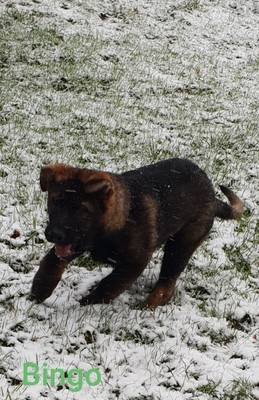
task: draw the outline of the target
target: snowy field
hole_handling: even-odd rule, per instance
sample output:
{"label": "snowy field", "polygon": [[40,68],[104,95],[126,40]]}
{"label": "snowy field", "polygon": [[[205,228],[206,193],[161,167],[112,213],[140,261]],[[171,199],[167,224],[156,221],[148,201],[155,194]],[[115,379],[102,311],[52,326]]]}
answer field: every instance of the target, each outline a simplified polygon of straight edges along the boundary
{"label": "snowy field", "polygon": [[[26,0],[0,0],[0,294],[0,398],[4,400],[115,400],[205,400],[209,399],[232,400],[259,399],[259,211],[259,129],[259,0],[253,0]],[[86,255],[70,266],[53,295],[41,305],[32,304],[26,298],[39,262],[50,246],[45,240],[44,233],[47,219],[45,194],[39,191],[39,174],[41,166],[47,163],[64,162],[72,165],[119,172],[171,157],[188,157],[205,170],[214,183],[218,197],[220,184],[231,187],[244,200],[245,212],[240,222],[222,222],[217,220],[207,240],[195,254],[178,282],[174,296],[169,304],[154,311],[139,310],[138,305],[149,293],[158,276],[162,253],[161,249],[157,251],[145,272],[128,290],[110,305],[97,305],[80,308],[77,299],[111,270],[103,265],[94,265]],[[38,383],[34,385],[23,384],[23,372],[25,363],[39,366]],[[65,371],[63,381],[56,376],[55,383],[50,380],[52,368]],[[82,376],[92,369],[97,370],[87,382]],[[92,386],[100,374],[101,381]]]}

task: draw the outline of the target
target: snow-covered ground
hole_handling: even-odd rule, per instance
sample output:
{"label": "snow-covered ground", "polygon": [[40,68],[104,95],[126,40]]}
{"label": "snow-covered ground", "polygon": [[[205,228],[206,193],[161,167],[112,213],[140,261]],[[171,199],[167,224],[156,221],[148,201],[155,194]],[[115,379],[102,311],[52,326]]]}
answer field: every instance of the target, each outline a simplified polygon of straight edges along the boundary
{"label": "snow-covered ground", "polygon": [[[259,142],[259,0],[141,0],[137,1],[117,0],[0,0],[0,297],[0,397],[6,400],[81,399],[113,400],[220,399],[259,399],[259,272],[258,268]],[[139,310],[137,306],[150,292],[159,272],[162,251],[158,250],[143,275],[122,295],[111,304],[80,307],[77,299],[110,271],[105,265],[94,266],[87,256],[70,266],[53,295],[41,305],[30,303],[26,298],[39,262],[49,247],[44,236],[46,221],[46,196],[39,190],[39,172],[42,164],[59,162],[118,172],[173,156],[190,158],[204,168],[213,181],[218,195],[218,184],[230,185],[245,202],[245,214],[240,222],[215,222],[209,238],[195,254],[179,281],[173,298],[169,304],[154,311]],[[26,362],[39,366],[38,383],[30,386],[23,383],[23,371]],[[86,383],[85,374],[92,369],[100,371],[102,381],[94,387]],[[58,374],[54,387],[50,381],[51,369],[65,370],[64,382],[59,382]],[[76,369],[73,385],[70,375]]]}

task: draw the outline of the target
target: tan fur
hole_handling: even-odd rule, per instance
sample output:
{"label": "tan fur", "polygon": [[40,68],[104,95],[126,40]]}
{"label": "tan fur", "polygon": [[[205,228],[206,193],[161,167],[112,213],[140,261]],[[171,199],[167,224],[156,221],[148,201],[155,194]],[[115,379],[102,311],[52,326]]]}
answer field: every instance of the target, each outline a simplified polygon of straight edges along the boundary
{"label": "tan fur", "polygon": [[152,247],[155,247],[157,240],[157,207],[158,209],[157,203],[154,199],[149,196],[143,196],[143,209],[145,213],[144,216],[146,223],[148,224],[147,229],[147,233],[146,233],[149,237],[150,243]]}
{"label": "tan fur", "polygon": [[232,211],[232,218],[237,220],[241,218],[243,214],[244,210],[244,206],[243,203],[235,193],[231,190],[221,185],[220,187],[222,191],[227,197],[231,205]]}
{"label": "tan fur", "polygon": [[42,190],[44,191],[48,190],[48,187],[51,182],[60,182],[75,178],[79,180],[83,183],[90,179],[91,176],[97,172],[90,170],[83,170],[67,166],[64,164],[58,164],[54,165],[48,165],[41,169],[40,182]]}
{"label": "tan fur", "polygon": [[166,304],[173,294],[175,285],[176,283],[176,279],[170,279],[162,283],[158,281],[153,290],[147,298],[142,304],[141,307],[144,308],[148,308],[152,310],[153,310],[158,306],[160,306]]}
{"label": "tan fur", "polygon": [[112,192],[106,201],[106,211],[104,215],[103,220],[104,226],[106,231],[122,228],[124,226],[128,216],[129,210],[129,203],[128,196],[126,193],[126,189],[120,185],[116,185],[114,181],[112,191]]}

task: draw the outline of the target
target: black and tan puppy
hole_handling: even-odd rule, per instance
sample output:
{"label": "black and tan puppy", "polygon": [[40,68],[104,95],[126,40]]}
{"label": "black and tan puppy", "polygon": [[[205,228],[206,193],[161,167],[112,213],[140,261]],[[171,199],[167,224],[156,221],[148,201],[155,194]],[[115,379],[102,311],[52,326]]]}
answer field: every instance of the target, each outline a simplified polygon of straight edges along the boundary
{"label": "black and tan puppy", "polygon": [[143,305],[153,309],[166,303],[172,296],[176,281],[196,248],[204,241],[212,226],[215,216],[224,219],[239,219],[243,212],[242,202],[231,190],[221,186],[221,190],[228,197],[229,205],[216,198],[211,182],[203,171],[190,161],[183,159],[171,159],[120,174],[69,167],[62,164],[45,166],[41,171],[40,182],[43,191],[48,191],[48,203],[49,223],[45,232],[47,240],[55,244],[41,262],[40,267],[34,278],[30,298],[40,302],[50,296],[57,285],[68,263],[83,253],[89,251],[93,259],[113,266],[113,272],[102,280],[92,292],[81,299],[81,304],[109,302],[117,297],[137,279],[149,262],[155,249],[164,244],[164,253],[160,275],[152,293],[148,296]]}

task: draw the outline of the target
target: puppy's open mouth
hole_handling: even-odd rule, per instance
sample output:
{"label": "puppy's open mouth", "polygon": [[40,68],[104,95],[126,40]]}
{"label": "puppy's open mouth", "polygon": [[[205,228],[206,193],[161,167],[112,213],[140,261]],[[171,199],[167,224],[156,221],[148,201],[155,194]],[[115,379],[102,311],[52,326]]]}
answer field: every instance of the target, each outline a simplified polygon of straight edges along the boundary
{"label": "puppy's open mouth", "polygon": [[62,246],[55,244],[55,252],[56,256],[62,259],[65,259],[71,257],[73,254],[72,246],[71,244],[63,246]]}

